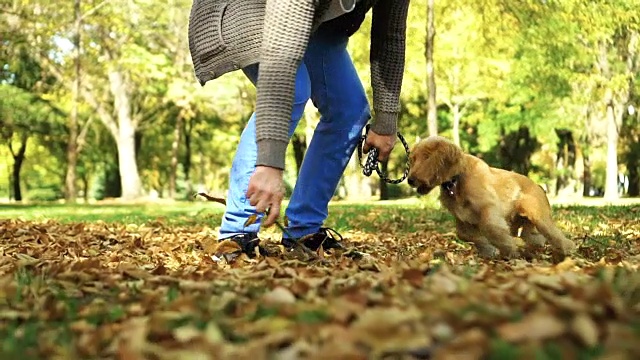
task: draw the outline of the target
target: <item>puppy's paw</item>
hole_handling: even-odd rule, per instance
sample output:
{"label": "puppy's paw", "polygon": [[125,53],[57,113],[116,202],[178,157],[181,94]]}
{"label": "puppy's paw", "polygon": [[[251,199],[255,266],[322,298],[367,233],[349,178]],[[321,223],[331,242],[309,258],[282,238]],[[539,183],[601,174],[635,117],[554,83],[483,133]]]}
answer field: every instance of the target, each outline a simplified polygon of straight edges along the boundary
{"label": "puppy's paw", "polygon": [[563,251],[565,255],[569,255],[575,252],[577,248],[574,242],[570,240],[567,239],[567,240],[563,242]]}
{"label": "puppy's paw", "polygon": [[476,245],[477,250],[480,257],[487,260],[492,260],[498,258],[500,252],[497,248],[492,245],[488,244],[483,244],[481,245]]}
{"label": "puppy's paw", "polygon": [[576,252],[576,247],[575,243],[570,240],[566,240],[562,242],[562,247],[561,249],[555,248],[552,249],[553,254],[553,258],[558,261],[562,261],[565,257],[570,256]]}
{"label": "puppy's paw", "polygon": [[534,259],[542,253],[544,252],[545,247],[540,245],[534,244],[526,244],[521,250],[522,257],[526,260],[530,261]]}
{"label": "puppy's paw", "polygon": [[513,251],[510,255],[509,259],[522,259],[524,258],[523,253],[519,250]]}
{"label": "puppy's paw", "polygon": [[510,242],[508,243],[496,243],[495,245],[498,249],[500,254],[499,258],[506,260],[508,260],[521,257],[521,255],[520,251],[516,245],[515,242]]}
{"label": "puppy's paw", "polygon": [[519,259],[523,257],[521,252],[517,249],[515,249],[508,252],[501,252],[501,258],[505,260]]}

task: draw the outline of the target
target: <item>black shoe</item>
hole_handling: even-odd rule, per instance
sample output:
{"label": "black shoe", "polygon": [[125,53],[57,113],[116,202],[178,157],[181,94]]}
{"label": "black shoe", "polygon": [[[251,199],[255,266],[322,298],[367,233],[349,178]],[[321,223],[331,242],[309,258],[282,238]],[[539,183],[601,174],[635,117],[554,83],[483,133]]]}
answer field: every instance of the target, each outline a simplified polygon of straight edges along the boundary
{"label": "black shoe", "polygon": [[[259,252],[263,257],[268,255],[265,249],[260,246],[260,240],[257,233],[244,233],[225,238],[219,241],[229,240],[233,241],[239,245],[243,253],[247,254],[249,258],[255,257],[255,247],[258,246]],[[224,254],[227,255],[235,255],[233,258],[237,257],[240,254]],[[226,260],[230,260],[225,255]]]}
{"label": "black shoe", "polygon": [[298,239],[294,239],[282,238],[282,244],[287,248],[294,248],[297,242],[301,243],[311,250],[316,251],[322,244],[323,250],[336,249],[344,249],[344,246],[339,242],[344,240],[343,238],[338,232],[333,229],[323,227],[316,233],[308,235]]}

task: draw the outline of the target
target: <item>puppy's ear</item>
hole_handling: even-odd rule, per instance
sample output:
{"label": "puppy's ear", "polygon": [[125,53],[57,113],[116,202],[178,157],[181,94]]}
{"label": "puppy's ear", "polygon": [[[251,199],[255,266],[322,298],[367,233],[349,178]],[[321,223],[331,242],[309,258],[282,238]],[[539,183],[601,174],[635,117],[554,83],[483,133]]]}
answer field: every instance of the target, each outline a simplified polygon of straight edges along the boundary
{"label": "puppy's ear", "polygon": [[447,147],[443,157],[443,160],[447,168],[452,168],[460,166],[460,163],[463,157],[463,152],[461,148],[453,143],[450,143]]}

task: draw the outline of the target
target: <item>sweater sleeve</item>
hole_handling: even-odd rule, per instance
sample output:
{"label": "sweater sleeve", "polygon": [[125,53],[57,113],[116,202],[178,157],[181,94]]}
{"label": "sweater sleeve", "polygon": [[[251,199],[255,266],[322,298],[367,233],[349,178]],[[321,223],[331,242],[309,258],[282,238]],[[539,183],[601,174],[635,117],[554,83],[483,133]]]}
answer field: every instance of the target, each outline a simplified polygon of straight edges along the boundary
{"label": "sweater sleeve", "polygon": [[405,61],[406,33],[406,23],[409,4],[409,0],[378,0],[373,9],[370,58],[371,70],[371,79],[373,94],[374,120],[371,129],[377,133],[383,135],[395,134],[400,106],[400,94],[402,85]]}
{"label": "sweater sleeve", "polygon": [[297,69],[303,58],[309,39],[314,18],[316,0],[267,0],[257,86],[256,115],[256,138],[258,151],[256,164],[284,169],[286,149],[289,141],[288,133],[293,103],[295,86],[295,78]]}

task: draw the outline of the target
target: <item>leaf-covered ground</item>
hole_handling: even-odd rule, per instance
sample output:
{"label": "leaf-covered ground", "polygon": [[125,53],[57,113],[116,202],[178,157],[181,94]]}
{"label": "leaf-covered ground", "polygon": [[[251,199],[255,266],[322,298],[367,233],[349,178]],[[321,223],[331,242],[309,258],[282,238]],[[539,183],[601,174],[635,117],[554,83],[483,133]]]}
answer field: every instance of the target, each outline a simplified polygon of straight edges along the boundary
{"label": "leaf-covered ground", "polygon": [[[440,210],[426,207],[350,205],[331,208],[330,220],[345,237],[347,246],[367,255],[355,259],[350,252],[310,255],[301,252],[283,253],[277,244],[281,235],[273,228],[261,235],[274,256],[252,260],[241,257],[232,265],[212,260],[219,214],[174,214],[158,220],[134,222],[14,219],[0,219],[0,359],[54,358],[59,359],[418,359],[586,359],[591,358],[640,359],[640,206],[596,208],[566,207],[555,209],[556,223],[580,245],[578,256],[553,265],[545,252],[534,261],[489,262],[478,259],[470,246],[455,240],[451,218]],[[171,217],[185,217],[182,222],[171,222]]]}

